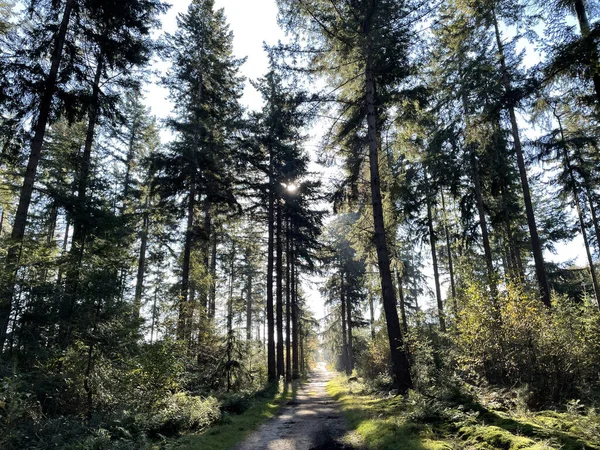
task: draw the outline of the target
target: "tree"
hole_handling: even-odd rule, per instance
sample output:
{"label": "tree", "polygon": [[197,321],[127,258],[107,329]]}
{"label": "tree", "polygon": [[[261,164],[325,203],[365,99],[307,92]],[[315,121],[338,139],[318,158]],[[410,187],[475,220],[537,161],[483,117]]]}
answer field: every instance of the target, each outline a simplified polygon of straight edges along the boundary
{"label": "tree", "polygon": [[36,175],[47,125],[50,118],[52,102],[66,39],[67,31],[76,0],[67,0],[65,4],[54,4],[52,9],[44,11],[48,14],[47,18],[49,21],[52,14],[62,10],[62,19],[54,38],[50,69],[44,80],[44,86],[35,123],[34,137],[31,141],[31,149],[24,177],[24,181],[20,192],[18,205],[15,215],[11,236],[12,244],[6,257],[0,291],[0,352],[4,348],[12,307],[12,300],[20,250],[25,233],[25,229]]}
{"label": "tree", "polygon": [[[190,339],[193,312],[196,307],[192,293],[196,287],[190,285],[190,275],[193,263],[192,255],[199,240],[203,241],[204,270],[208,272],[208,253],[210,249],[211,225],[211,208],[216,205],[223,205],[230,208],[235,207],[233,166],[236,160],[235,131],[240,128],[241,108],[238,100],[241,96],[243,80],[239,75],[239,68],[243,61],[232,56],[232,35],[226,23],[223,10],[214,10],[214,2],[210,0],[195,0],[190,5],[187,12],[178,16],[178,31],[173,35],[166,36],[165,53],[173,64],[165,82],[176,104],[175,115],[168,122],[176,137],[165,155],[156,163],[160,166],[159,179],[161,197],[179,202],[183,193],[186,197],[185,204],[177,205],[186,217],[185,236],[181,269],[178,335],[180,339]],[[204,214],[204,224],[202,234],[195,213],[201,206]],[[209,293],[206,288],[204,304],[208,303]]]}
{"label": "tree", "polygon": [[379,134],[387,107],[395,96],[399,85],[411,73],[408,59],[410,28],[407,18],[411,7],[407,2],[369,1],[359,3],[337,2],[315,2],[279,0],[279,5],[283,23],[290,31],[298,33],[301,28],[315,46],[305,53],[313,56],[311,70],[318,70],[329,78],[338,97],[346,105],[342,110],[347,119],[341,134],[346,135],[362,127],[364,135],[363,144],[368,150],[371,196],[375,247],[377,251],[385,315],[395,377],[400,392],[405,393],[411,386],[409,363],[403,347],[403,339],[397,312],[386,237],[381,193]]}

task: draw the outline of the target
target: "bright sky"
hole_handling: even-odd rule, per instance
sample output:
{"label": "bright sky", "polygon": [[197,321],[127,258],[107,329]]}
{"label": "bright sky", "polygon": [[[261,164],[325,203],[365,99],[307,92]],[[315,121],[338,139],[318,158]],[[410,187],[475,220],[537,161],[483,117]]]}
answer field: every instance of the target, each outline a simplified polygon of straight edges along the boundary
{"label": "bright sky", "polygon": [[[280,40],[285,40],[285,34],[279,27],[277,23],[277,8],[275,0],[215,0],[216,9],[224,8],[228,23],[234,34],[234,50],[235,56],[241,58],[246,57],[247,61],[243,66],[241,72],[249,80],[254,80],[264,75],[268,67],[268,60],[263,48],[263,41],[270,45],[275,44]],[[157,84],[153,84],[147,87],[146,103],[157,117],[164,118],[171,112],[172,105],[168,98],[168,91]],[[303,288],[307,294],[309,306],[318,319],[324,315],[323,301],[318,291],[318,278],[314,278],[309,282],[305,282]],[[187,10],[191,0],[172,0],[173,5],[167,14],[162,18],[163,32],[173,33],[176,29],[176,19],[177,15]],[[259,109],[262,104],[261,95],[247,82],[242,102],[249,109]],[[155,65],[155,69],[166,70],[168,65],[159,61]],[[165,131],[163,135],[163,141],[167,141],[170,137],[169,131]]]}
{"label": "bright sky", "polygon": [[[285,40],[285,35],[276,22],[277,8],[275,0],[215,0],[216,9],[224,8],[230,28],[234,33],[234,51],[236,57],[248,57],[247,61],[242,68],[242,74],[248,79],[256,79],[264,75],[267,69],[268,62],[262,43],[275,44],[280,40]],[[167,116],[171,109],[167,97],[167,90],[155,85],[149,88],[147,100],[155,115],[162,117]],[[185,12],[190,4],[190,0],[172,0],[173,5],[163,19],[163,31],[173,33],[176,29],[176,18],[178,14]],[[260,95],[251,85],[247,84],[243,99],[244,105],[251,109],[260,109],[261,101]],[[162,69],[167,67],[159,62],[158,67]]]}
{"label": "bright sky", "polygon": [[[274,45],[279,40],[285,40],[284,33],[277,24],[277,8],[275,0],[215,0],[215,8],[224,8],[230,28],[234,34],[234,52],[236,57],[247,57],[247,61],[242,68],[242,74],[248,79],[256,79],[264,75],[267,69],[268,61],[263,48],[263,42]],[[577,264],[582,265],[586,264],[581,235],[574,241],[557,245],[558,255],[553,255],[546,251],[545,258],[550,261],[562,261],[575,258]],[[153,114],[161,118],[165,117],[170,113],[172,106],[168,99],[168,92],[160,86],[154,84],[147,87],[147,103],[152,109]],[[309,298],[309,305],[318,318],[324,315],[323,301],[318,291],[319,278],[313,277],[310,282],[303,284]],[[172,0],[173,6],[163,19],[163,31],[173,33],[176,28],[176,15],[187,10],[190,0]],[[242,101],[244,105],[250,109],[259,109],[262,103],[260,95],[254,88],[247,83]],[[167,65],[158,61],[154,68],[165,70]],[[432,271],[429,266],[425,271],[432,283]],[[165,141],[169,139],[168,131],[163,137]],[[428,249],[424,249],[425,255],[429,253]],[[447,283],[443,287],[445,292]]]}

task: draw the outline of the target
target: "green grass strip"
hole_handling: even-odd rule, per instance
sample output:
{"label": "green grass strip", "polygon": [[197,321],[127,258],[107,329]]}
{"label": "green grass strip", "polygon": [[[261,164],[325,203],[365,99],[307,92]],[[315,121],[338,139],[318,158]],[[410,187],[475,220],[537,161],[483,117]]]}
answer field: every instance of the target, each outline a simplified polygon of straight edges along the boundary
{"label": "green grass strip", "polygon": [[444,450],[453,448],[450,443],[439,439],[427,430],[427,428],[407,421],[403,415],[397,414],[401,400],[397,398],[382,398],[370,395],[356,394],[351,392],[345,377],[341,376],[334,379],[327,384],[327,392],[340,403],[350,430],[354,431],[361,442],[370,450]]}
{"label": "green grass strip", "polygon": [[242,441],[265,421],[273,417],[282,405],[295,398],[297,387],[295,383],[291,385],[286,384],[283,389],[275,390],[269,395],[255,398],[251,407],[240,415],[227,415],[223,422],[193,435],[186,436],[178,440],[176,448],[186,450],[229,450]]}

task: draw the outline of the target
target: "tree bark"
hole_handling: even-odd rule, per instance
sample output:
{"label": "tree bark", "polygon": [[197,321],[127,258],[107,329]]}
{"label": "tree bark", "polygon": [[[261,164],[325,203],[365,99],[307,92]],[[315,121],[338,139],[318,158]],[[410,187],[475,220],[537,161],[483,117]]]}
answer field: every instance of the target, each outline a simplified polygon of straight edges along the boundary
{"label": "tree bark", "polygon": [[450,235],[449,231],[447,213],[446,209],[445,198],[443,189],[441,189],[441,196],[443,213],[444,227],[445,236],[447,249],[448,263],[449,273],[451,288],[451,292],[453,311],[455,317],[457,313],[456,296],[456,290],[453,261]]}
{"label": "tree bark", "polygon": [[157,302],[160,280],[159,278],[155,287],[154,294],[152,312],[151,324],[151,328],[150,343],[152,344],[153,342],[154,332],[156,324],[157,314]]}
{"label": "tree bark", "polygon": [[283,256],[282,209],[281,202],[278,198],[277,205],[276,230],[276,311],[277,352],[277,377],[285,376],[284,344],[283,331]]}
{"label": "tree bark", "polygon": [[291,381],[292,377],[291,360],[291,283],[290,285],[291,275],[290,271],[291,267],[290,252],[291,254],[290,241],[291,237],[290,228],[290,221],[288,217],[286,221],[286,240],[285,238],[286,246],[286,305],[285,309],[286,317],[286,337],[285,342],[286,352],[285,369],[287,381]]}
{"label": "tree bark", "polygon": [[149,227],[149,218],[150,194],[148,194],[145,200],[145,204],[144,208],[140,247],[138,259],[138,263],[136,279],[136,285],[133,306],[133,312],[136,319],[140,317],[144,280],[146,265],[146,256]]}
{"label": "tree bark", "polygon": [[371,54],[367,52],[365,76],[368,136],[371,197],[373,211],[374,229],[374,238],[377,254],[381,284],[383,304],[385,315],[392,362],[392,368],[397,386],[400,393],[406,393],[412,386],[409,362],[404,347],[403,338],[397,314],[395,294],[393,286],[390,268],[390,263],[385,233],[379,169],[379,153],[377,137],[377,119],[375,103],[375,82],[373,74],[373,64]]}
{"label": "tree bark", "polygon": [[208,316],[210,324],[214,323],[215,316],[216,312],[216,285],[217,275],[216,271],[217,261],[217,246],[218,242],[217,237],[217,233],[213,231],[211,239],[211,251],[210,274],[210,280],[209,305]]}
{"label": "tree bark", "polygon": [[[397,283],[398,287],[399,305],[400,309],[403,331],[405,334],[408,330],[407,318],[403,284],[403,277],[399,268],[396,272]],[[372,310],[372,303],[371,305],[370,305]]]}
{"label": "tree bark", "polygon": [[253,301],[252,297],[253,275],[253,268],[251,264],[251,258],[250,251],[246,251],[246,261],[249,266],[249,269],[247,274],[246,291],[246,339],[249,343],[252,338],[252,315]]}
{"label": "tree bark", "polygon": [[70,253],[72,257],[73,266],[67,274],[65,298],[61,310],[62,328],[60,340],[65,346],[70,338],[72,321],[79,287],[80,268],[83,259],[88,228],[87,200],[91,166],[93,144],[95,137],[95,131],[99,115],[99,106],[100,84],[103,68],[103,58],[101,54],[97,57],[97,64],[92,89],[91,108],[89,114],[87,131],[78,179],[77,196],[77,212],[73,219],[73,235]]}
{"label": "tree bark", "polygon": [[124,214],[128,203],[129,192],[131,180],[131,174],[133,161],[135,157],[135,140],[138,126],[137,125],[137,118],[134,118],[132,125],[131,123],[130,133],[131,133],[129,141],[128,150],[125,161],[126,171],[124,179],[123,192],[123,203],[122,214]]}
{"label": "tree bark", "polygon": [[232,363],[233,343],[233,303],[234,281],[234,265],[236,253],[235,244],[232,240],[232,249],[230,265],[230,270],[229,293],[227,305],[227,344],[226,348],[227,358],[227,362],[226,366],[227,370],[227,392],[231,391],[232,383],[232,379],[231,375],[232,369],[231,361]]}
{"label": "tree bark", "polygon": [[341,309],[340,313],[341,317],[342,333],[342,364],[347,375],[351,375],[351,371],[349,368],[349,356],[348,352],[347,329],[347,325],[346,302],[344,284],[344,273],[343,268],[340,272],[340,301]]}
{"label": "tree bark", "polygon": [[433,222],[432,207],[428,187],[427,199],[426,197],[427,207],[427,220],[430,238],[430,243],[432,259],[432,263],[434,274],[434,279],[437,305],[440,328],[442,332],[446,332],[445,317],[440,285],[438,264],[436,246],[436,237]]}
{"label": "tree bark", "polygon": [[374,340],[376,335],[375,331],[374,316],[374,306],[373,295],[370,289],[369,290],[368,299],[369,303],[370,321],[370,328],[371,336],[372,340]]}
{"label": "tree bark", "polygon": [[297,300],[297,272],[295,256],[295,245],[292,240],[291,249],[291,298],[292,342],[292,379],[298,379],[300,375],[299,368],[299,322]]}
{"label": "tree bark", "polygon": [[[545,265],[543,257],[543,253],[535,219],[527,173],[525,163],[514,106],[510,102],[508,107],[514,144],[521,181],[526,213],[535,265],[536,275],[540,290],[541,300],[547,307],[551,306],[550,292]],[[512,90],[510,79],[506,63],[498,22],[494,11],[492,10],[494,26],[499,57],[502,73],[502,81],[507,95],[513,91]]]}
{"label": "tree bark", "polygon": [[[581,34],[583,38],[587,38],[590,33],[590,26],[584,2],[583,0],[573,0],[573,4],[579,25]],[[589,67],[590,65],[591,75],[594,86],[597,101],[600,107],[600,75],[598,72],[599,60],[599,56],[597,51],[594,46],[590,54]]]}
{"label": "tree bark", "polygon": [[354,368],[353,345],[352,322],[352,305],[346,292],[345,298],[346,308],[346,315],[347,337],[347,366],[346,370],[348,375],[351,375]]}
{"label": "tree bark", "polygon": [[273,284],[274,256],[274,218],[275,198],[273,174],[273,150],[271,150],[269,168],[269,183],[268,216],[268,229],[267,282],[267,336],[268,376],[268,381],[273,381],[277,379],[277,374],[275,350],[275,334],[274,311]]}
{"label": "tree bark", "polygon": [[[211,265],[211,239],[213,231],[211,208],[211,201],[207,196],[204,201],[204,215],[203,238],[203,246],[202,250],[203,254],[203,263],[206,273],[210,275]],[[209,282],[209,285],[202,288],[201,295],[202,309],[203,309],[202,313],[203,317],[207,317],[210,308],[211,296],[211,287]]]}
{"label": "tree bark", "polygon": [[5,260],[4,275],[1,280],[0,295],[0,353],[2,352],[6,339],[12,306],[12,299],[14,291],[21,249],[23,240],[38,166],[40,159],[47,125],[49,120],[59,68],[61,61],[68,28],[75,0],[67,0],[59,28],[54,43],[50,70],[46,79],[37,118],[34,129],[34,136],[31,143],[31,148],[22,186],[20,192],[19,200],[11,234],[11,244]]}
{"label": "tree bark", "polygon": [[595,233],[597,247],[600,252],[600,226],[598,222],[598,219],[595,205],[594,204],[592,193],[587,180],[585,180],[585,184],[586,194],[588,200],[588,204],[592,216],[592,220]]}
{"label": "tree bark", "polygon": [[196,191],[195,180],[191,180],[190,191],[188,197],[188,205],[186,231],[182,266],[181,283],[177,328],[177,338],[183,340],[186,335],[186,329],[188,325],[189,306],[188,301],[190,286],[189,282],[191,267],[191,254],[193,245],[195,240],[194,231],[194,219],[196,203]]}
{"label": "tree bark", "polygon": [[489,289],[493,299],[497,299],[498,294],[495,277],[495,273],[493,263],[493,259],[489,237],[486,217],[479,171],[475,150],[472,145],[469,151],[469,155],[471,160],[471,171],[473,175],[473,180],[475,189],[476,203],[481,233],[488,278]]}

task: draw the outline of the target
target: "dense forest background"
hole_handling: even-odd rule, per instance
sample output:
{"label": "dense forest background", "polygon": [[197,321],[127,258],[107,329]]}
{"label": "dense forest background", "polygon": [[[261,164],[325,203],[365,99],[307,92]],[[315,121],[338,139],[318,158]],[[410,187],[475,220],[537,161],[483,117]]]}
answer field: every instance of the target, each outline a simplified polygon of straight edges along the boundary
{"label": "dense forest background", "polygon": [[[192,0],[172,34],[160,34],[161,20],[169,5],[159,0],[32,0],[0,3],[0,448],[167,448],[175,435],[202,430],[248,409],[255,398],[305,376],[318,358],[364,381],[368,389],[406,395],[430,407],[432,399],[459,403],[498,389],[528,411],[549,408],[590,415],[600,396],[600,290],[597,261],[600,256],[600,127],[599,5],[593,0],[439,0],[278,0],[279,24],[288,33],[286,42],[264,48],[270,62],[261,79],[244,80],[225,14],[210,0]],[[172,109],[164,120],[153,117],[143,96],[150,81],[167,88]],[[548,262],[548,254],[574,240],[583,240],[586,264]],[[309,307],[309,279],[319,278],[327,315],[319,322]],[[245,83],[251,83],[263,98],[262,109],[248,110],[240,103]],[[169,64],[166,74],[152,70],[158,59]],[[322,135],[317,149],[307,143],[317,134]]]}

